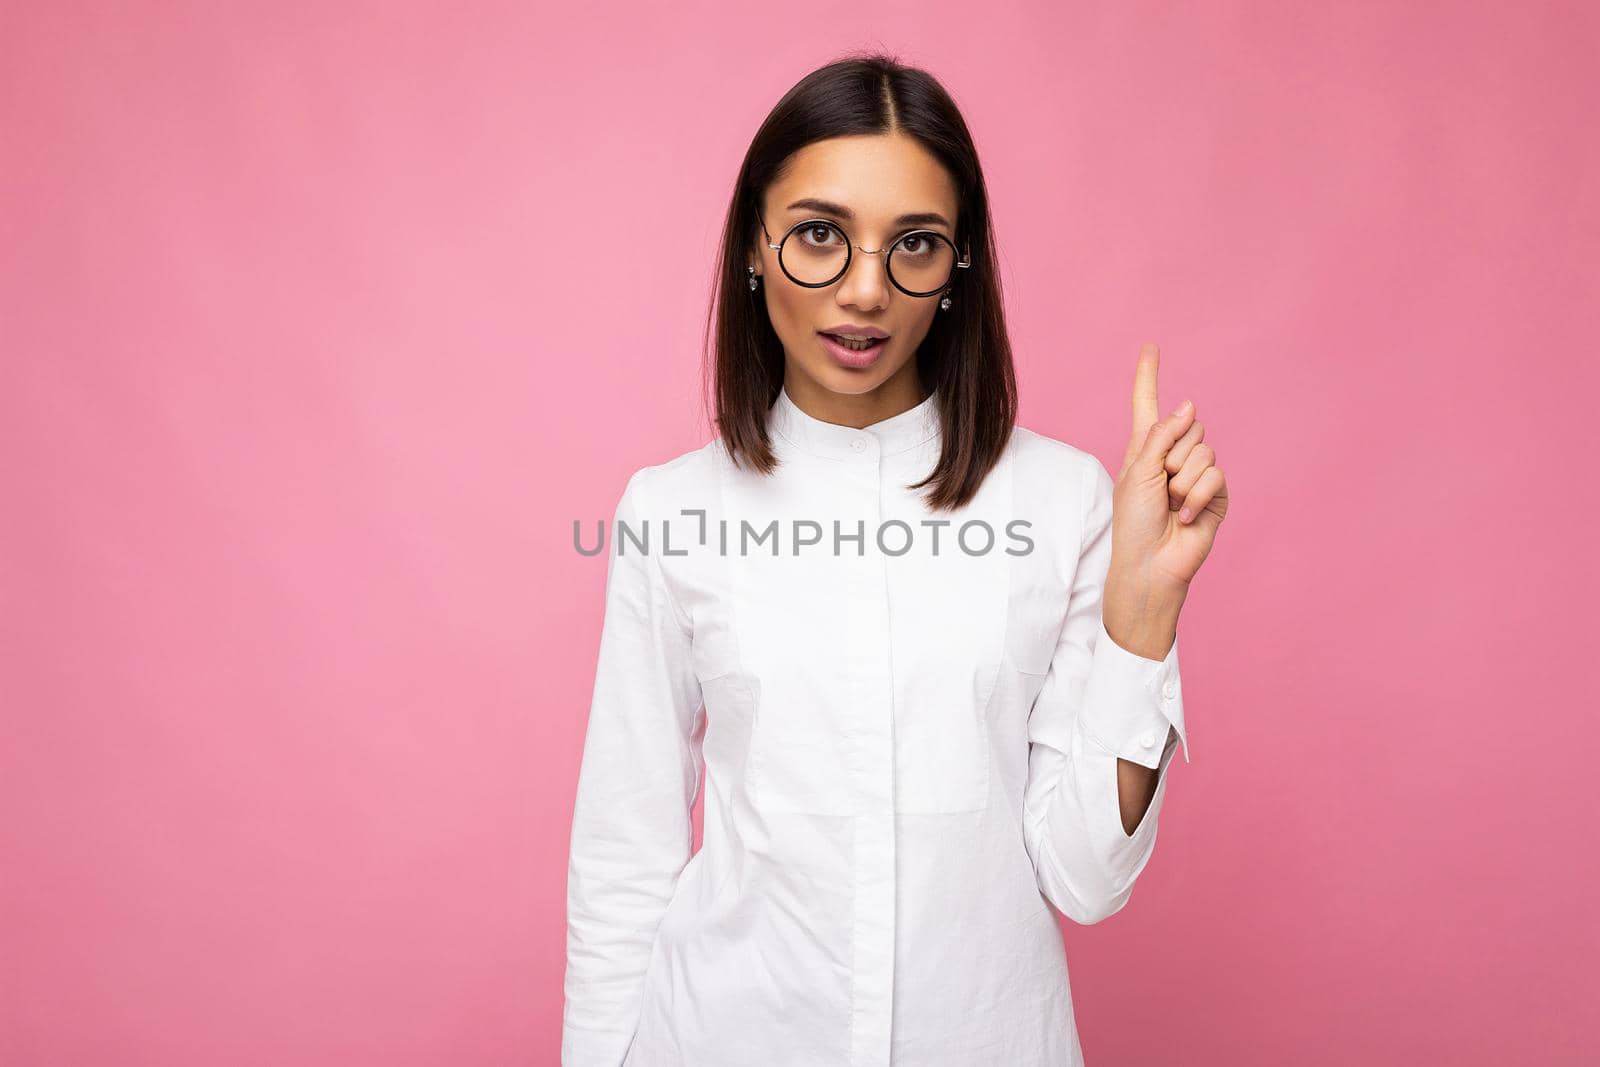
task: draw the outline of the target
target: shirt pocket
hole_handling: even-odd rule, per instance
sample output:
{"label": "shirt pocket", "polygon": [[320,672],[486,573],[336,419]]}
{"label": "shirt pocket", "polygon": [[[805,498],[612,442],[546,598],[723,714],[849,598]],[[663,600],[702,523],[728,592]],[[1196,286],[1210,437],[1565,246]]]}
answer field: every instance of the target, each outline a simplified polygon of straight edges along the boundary
{"label": "shirt pocket", "polygon": [[1002,682],[1011,558],[998,549],[982,555],[951,554],[930,559],[892,561],[890,570],[892,591],[890,660],[893,674],[894,810],[902,814],[931,815],[983,811],[990,803],[994,770],[991,705],[1005,687]]}
{"label": "shirt pocket", "polygon": [[766,560],[744,567],[736,627],[741,649],[745,723],[749,731],[741,778],[755,808],[770,813],[846,816],[872,809],[873,797],[892,785],[890,659],[881,580],[875,593],[870,578],[872,561],[844,557],[815,566]]}
{"label": "shirt pocket", "polygon": [[1015,691],[1024,711],[1030,710],[1042,689],[1054,657],[1066,618],[1069,590],[1044,560],[1019,559],[1012,571],[1005,623],[1004,664],[1017,676]]}

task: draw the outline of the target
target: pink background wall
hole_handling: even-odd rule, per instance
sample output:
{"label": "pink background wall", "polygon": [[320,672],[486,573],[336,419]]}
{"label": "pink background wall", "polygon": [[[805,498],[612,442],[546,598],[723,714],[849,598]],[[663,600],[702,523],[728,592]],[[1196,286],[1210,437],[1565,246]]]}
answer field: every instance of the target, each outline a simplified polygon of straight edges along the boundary
{"label": "pink background wall", "polygon": [[1023,423],[1117,461],[1139,341],[1163,344],[1162,403],[1194,397],[1233,489],[1233,510],[1181,623],[1194,763],[1176,765],[1159,847],[1128,909],[1103,925],[1065,929],[1086,1050],[1093,1064],[1575,1063],[1600,1057],[1594,618],[1600,162],[1593,6],[1447,4],[968,5],[927,0],[896,7],[633,5],[624,13],[529,5],[155,5],[9,4],[0,15],[0,599],[0,1063],[36,1064],[553,1064],[558,1053],[568,821],[598,639],[604,561],[575,556],[570,524],[607,516],[628,473],[704,442],[697,349],[715,237],[740,155],[768,107],[802,74],[850,47],[881,44],[945,78],[972,123],[991,181],[1024,392]]}

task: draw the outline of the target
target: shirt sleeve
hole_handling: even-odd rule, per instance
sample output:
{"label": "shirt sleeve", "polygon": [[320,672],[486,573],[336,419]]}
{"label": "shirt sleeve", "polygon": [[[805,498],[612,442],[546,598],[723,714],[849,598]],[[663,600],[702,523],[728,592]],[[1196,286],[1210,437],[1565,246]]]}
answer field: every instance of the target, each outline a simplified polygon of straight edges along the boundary
{"label": "shirt sleeve", "polygon": [[[1103,591],[1110,563],[1113,480],[1097,458],[1086,472],[1084,534],[1065,620],[1045,681],[1028,719],[1029,767],[1024,799],[1024,839],[1043,895],[1066,916],[1085,925],[1111,917],[1124,906],[1155,845],[1158,818],[1169,783],[1168,768],[1180,743],[1188,760],[1176,640],[1162,661],[1141,657],[1117,645],[1105,631],[1102,613]],[[1116,770],[1119,757],[1157,770],[1158,781],[1151,804],[1131,837],[1122,827]]]}
{"label": "shirt sleeve", "polygon": [[[643,497],[646,470],[632,475],[615,509],[609,537],[604,614],[596,674],[576,792],[567,887],[567,941],[561,1062],[564,1067],[619,1067],[639,1021],[643,980],[657,927],[692,851],[691,810],[704,772],[699,740],[703,723],[701,690],[693,669],[689,624],[670,597],[658,556],[664,519],[650,511]],[[621,533],[622,524],[642,540],[648,536],[647,552]]]}

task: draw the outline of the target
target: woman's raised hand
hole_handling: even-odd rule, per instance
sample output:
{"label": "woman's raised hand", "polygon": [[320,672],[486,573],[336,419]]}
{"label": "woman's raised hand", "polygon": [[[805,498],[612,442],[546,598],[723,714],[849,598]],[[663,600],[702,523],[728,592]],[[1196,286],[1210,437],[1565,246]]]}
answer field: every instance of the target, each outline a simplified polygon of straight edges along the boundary
{"label": "woman's raised hand", "polygon": [[[1204,442],[1205,429],[1189,399],[1165,419],[1161,416],[1158,395],[1159,346],[1146,343],[1138,359],[1132,393],[1132,431],[1114,490],[1112,576],[1123,598],[1152,606],[1182,604],[1189,584],[1210,551],[1228,507],[1228,490],[1213,447]],[[1120,609],[1136,610],[1137,604],[1121,604]]]}

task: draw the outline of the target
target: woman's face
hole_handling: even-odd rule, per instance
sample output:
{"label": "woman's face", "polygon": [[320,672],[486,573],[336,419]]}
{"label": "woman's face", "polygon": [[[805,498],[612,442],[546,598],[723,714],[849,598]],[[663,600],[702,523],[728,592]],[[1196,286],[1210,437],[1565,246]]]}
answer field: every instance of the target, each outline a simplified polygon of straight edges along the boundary
{"label": "woman's face", "polygon": [[[836,223],[855,245],[845,276],[827,287],[809,288],[796,284],[780,269],[777,250],[769,247],[758,226],[750,263],[761,277],[761,290],[773,326],[785,349],[786,382],[797,375],[828,391],[857,395],[869,393],[891,380],[917,385],[914,355],[932,325],[942,292],[926,297],[908,296],[888,279],[885,254],[862,254],[861,249],[887,249],[908,230],[934,230],[955,242],[958,200],[955,185],[942,165],[913,139],[900,135],[861,135],[833,138],[808,145],[793,155],[787,173],[767,189],[761,211],[771,243],[780,243],[791,226],[806,219],[823,218]],[[887,333],[887,339],[866,352],[839,351],[824,334],[863,332]],[[838,236],[821,233],[821,241],[838,243]]]}

